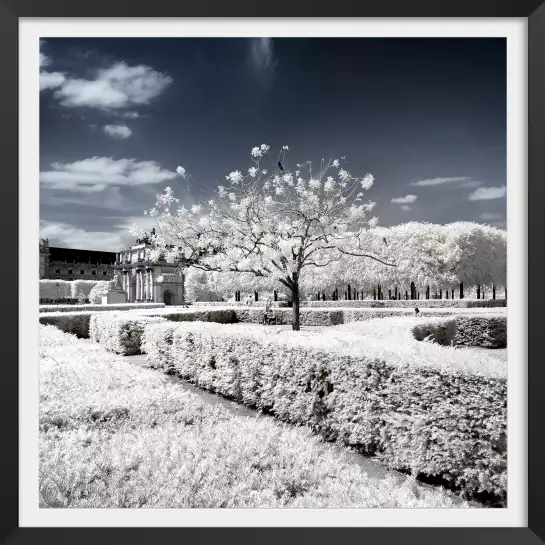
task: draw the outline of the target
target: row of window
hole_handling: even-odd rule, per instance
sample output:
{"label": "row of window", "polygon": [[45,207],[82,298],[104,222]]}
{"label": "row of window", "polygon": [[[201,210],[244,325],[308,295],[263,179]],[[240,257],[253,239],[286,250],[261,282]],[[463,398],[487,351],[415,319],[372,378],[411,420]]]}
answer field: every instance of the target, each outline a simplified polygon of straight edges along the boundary
{"label": "row of window", "polygon": [[[71,275],[73,274],[73,270],[71,269],[70,268],[67,272],[67,274]],[[55,273],[57,274],[61,274],[61,269],[55,269]],[[84,275],[87,272],[84,270],[80,270],[80,274]],[[92,270],[91,273],[91,275],[96,275],[96,270]],[[103,271],[102,274],[102,275],[106,276],[107,275],[107,271]]]}

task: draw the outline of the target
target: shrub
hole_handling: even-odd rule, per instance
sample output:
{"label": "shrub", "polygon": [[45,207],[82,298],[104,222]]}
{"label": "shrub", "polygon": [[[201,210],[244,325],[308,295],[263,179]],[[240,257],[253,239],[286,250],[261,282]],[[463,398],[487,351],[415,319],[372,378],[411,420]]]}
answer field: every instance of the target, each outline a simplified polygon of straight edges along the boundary
{"label": "shrub", "polygon": [[75,335],[80,338],[89,338],[89,325],[92,312],[45,312],[39,314],[39,323],[46,325],[54,325],[62,331],[66,333],[70,333]]}
{"label": "shrub", "polygon": [[[268,411],[286,421],[310,426],[327,440],[336,440],[378,457],[391,467],[445,479],[469,494],[486,492],[503,498],[506,492],[506,368],[498,359],[456,356],[453,349],[430,345],[420,350],[420,358],[404,359],[403,347],[393,347],[380,358],[382,342],[375,339],[345,334],[341,339],[322,331],[316,336],[268,335],[238,326],[187,323],[146,326],[144,336],[145,351],[154,366],[177,374],[201,387],[215,391],[249,405]],[[426,348],[435,357],[426,359]],[[447,351],[437,360],[437,351]]]}
{"label": "shrub", "polygon": [[109,351],[125,355],[133,355],[141,353],[141,338],[144,328],[144,324],[162,322],[166,320],[161,317],[150,317],[142,316],[130,317],[124,313],[96,313],[91,316],[89,330],[89,338],[94,341],[100,343],[103,347]]}
{"label": "shrub", "polygon": [[489,348],[505,348],[507,345],[507,316],[496,315],[496,316],[456,316],[457,332],[455,340],[456,344],[472,346],[479,346]]}
{"label": "shrub", "polygon": [[54,300],[73,297],[71,290],[72,281],[58,280],[41,279],[39,281],[40,291],[40,299],[49,299]]}
{"label": "shrub", "polygon": [[95,305],[91,304],[79,305],[76,304],[67,306],[57,305],[41,305],[39,308],[39,312],[64,312],[87,311],[99,312],[106,311],[124,311],[142,309],[160,309],[165,307],[164,303],[122,303],[124,304],[112,305],[114,304],[106,305],[99,304]]}
{"label": "shrub", "polygon": [[457,315],[448,320],[440,319],[424,321],[413,326],[412,333],[417,340],[421,341],[430,336],[432,341],[445,345],[457,345],[476,346],[488,348],[505,348],[507,344],[507,316],[495,315]]}
{"label": "shrub", "polygon": [[108,290],[109,282],[107,281],[102,281],[94,283],[95,284],[90,291],[88,297],[91,304],[102,304],[102,296],[106,295]]}
{"label": "shrub", "polygon": [[69,295],[73,298],[77,298],[80,292],[84,293],[85,298],[89,298],[90,293],[95,286],[109,283],[107,281],[93,280],[73,280],[75,281],[70,281],[71,295]]}
{"label": "shrub", "polygon": [[456,329],[457,323],[455,319],[446,320],[440,319],[438,320],[431,320],[425,321],[412,327],[412,335],[419,341],[430,341],[445,346],[449,346],[453,345],[456,335]]}
{"label": "shrub", "polygon": [[301,302],[301,306],[319,308],[319,307],[354,308],[412,308],[416,307],[421,308],[483,308],[506,307],[506,299],[461,299],[444,299],[428,300],[424,299],[414,300],[406,300],[349,300],[327,301],[307,301]]}
{"label": "shrub", "polygon": [[231,309],[214,309],[212,310],[194,310],[179,312],[160,314],[165,318],[171,321],[181,322],[188,321],[196,321],[213,322],[225,324],[234,323],[238,320],[235,311]]}

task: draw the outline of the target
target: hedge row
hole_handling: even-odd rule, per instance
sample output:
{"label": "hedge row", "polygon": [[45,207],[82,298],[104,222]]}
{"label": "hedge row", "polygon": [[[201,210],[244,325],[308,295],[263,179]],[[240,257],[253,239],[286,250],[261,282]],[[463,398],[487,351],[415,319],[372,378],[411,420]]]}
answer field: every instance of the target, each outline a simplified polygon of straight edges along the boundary
{"label": "hedge row", "polygon": [[91,315],[89,330],[89,338],[94,341],[99,343],[106,349],[117,354],[128,355],[140,354],[142,342],[141,338],[146,324],[152,323],[165,322],[166,318],[140,316],[132,317],[126,316],[125,313],[96,313]]}
{"label": "hedge row", "polygon": [[[442,299],[435,300],[425,299],[418,300],[355,300],[301,301],[301,307],[326,308],[413,308],[421,306],[427,308],[486,308],[507,307],[506,299],[448,299],[450,300]],[[196,302],[192,303],[193,307],[204,306],[248,306],[243,302],[233,302]],[[274,302],[272,306],[286,306],[286,302]],[[256,306],[264,306],[263,301],[252,303]]]}
{"label": "hedge row", "polygon": [[95,312],[100,311],[115,311],[139,309],[151,309],[162,308],[166,307],[164,303],[122,303],[124,304],[112,305],[95,305],[91,304],[79,305],[40,305],[39,310],[41,312],[63,312],[86,311],[91,311]]}
{"label": "hedge row", "polygon": [[44,312],[39,314],[39,323],[46,325],[54,325],[64,332],[73,334],[80,338],[89,338],[89,331],[90,319],[94,312]]}
{"label": "hedge row", "polygon": [[448,366],[443,362],[431,365],[419,365],[412,362],[392,363],[374,355],[366,356],[356,345],[348,346],[332,338],[302,338],[291,335],[263,335],[238,327],[207,324],[186,323],[149,325],[144,328],[144,347],[152,366],[175,374],[204,388],[221,393],[247,405],[270,412],[282,420],[310,426],[327,440],[335,440],[375,456],[391,467],[448,480],[467,494],[486,493],[506,499],[506,404],[507,398],[506,379],[502,376],[487,376]]}
{"label": "hedge row", "polygon": [[[45,298],[40,298],[39,303],[41,305],[54,305],[56,309],[60,305],[71,305],[71,306],[80,304],[80,300],[76,298],[61,298],[57,299]],[[86,297],[85,302],[87,305],[90,301]]]}
{"label": "hedge row", "polygon": [[448,299],[421,299],[419,300],[369,300],[315,301],[305,301],[301,302],[301,306],[318,308],[321,307],[339,307],[362,308],[389,308],[393,307],[412,308],[421,306],[427,308],[478,308],[507,307],[506,299]]}
{"label": "hedge row", "polygon": [[55,299],[53,300],[68,298],[77,299],[81,292],[86,298],[94,286],[105,281],[95,280],[72,280],[74,281],[47,279],[41,279],[39,284],[40,288],[40,299]]}

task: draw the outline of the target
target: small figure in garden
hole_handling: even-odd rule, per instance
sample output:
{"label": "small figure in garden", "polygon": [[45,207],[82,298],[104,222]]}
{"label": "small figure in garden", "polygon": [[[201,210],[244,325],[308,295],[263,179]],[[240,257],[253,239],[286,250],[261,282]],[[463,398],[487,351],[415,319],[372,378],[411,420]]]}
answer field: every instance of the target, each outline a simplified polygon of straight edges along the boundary
{"label": "small figure in garden", "polygon": [[263,323],[266,324],[271,324],[271,322],[275,320],[274,311],[271,310],[272,305],[272,301],[269,297],[266,301],[264,314],[263,317]]}
{"label": "small figure in garden", "polygon": [[420,312],[418,308],[416,306],[415,308],[415,315],[418,316]]}

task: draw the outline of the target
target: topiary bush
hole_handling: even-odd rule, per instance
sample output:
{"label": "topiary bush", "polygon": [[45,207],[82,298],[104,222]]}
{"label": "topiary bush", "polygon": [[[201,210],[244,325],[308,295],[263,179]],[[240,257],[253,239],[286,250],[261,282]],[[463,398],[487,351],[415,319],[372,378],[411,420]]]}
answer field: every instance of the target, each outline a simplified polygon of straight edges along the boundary
{"label": "topiary bush", "polygon": [[136,316],[131,317],[123,313],[96,313],[91,316],[89,330],[89,338],[94,341],[99,343],[106,349],[117,354],[128,355],[132,355],[141,354],[142,345],[141,338],[146,324],[164,322],[166,318],[158,317]]}

